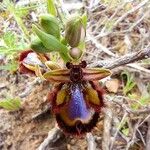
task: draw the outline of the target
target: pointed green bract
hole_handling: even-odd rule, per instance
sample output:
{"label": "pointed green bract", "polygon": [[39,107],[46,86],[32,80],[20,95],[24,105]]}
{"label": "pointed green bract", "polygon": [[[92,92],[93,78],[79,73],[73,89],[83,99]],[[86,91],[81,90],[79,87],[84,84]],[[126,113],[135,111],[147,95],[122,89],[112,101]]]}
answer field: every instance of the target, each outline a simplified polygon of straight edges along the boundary
{"label": "pointed green bract", "polygon": [[48,13],[52,14],[53,16],[57,16],[57,12],[54,2],[54,0],[47,0],[47,7]]}
{"label": "pointed green bract", "polygon": [[85,29],[86,29],[87,23],[87,18],[88,20],[86,13],[84,13],[81,17],[82,23]]}
{"label": "pointed green bract", "polygon": [[53,16],[49,14],[43,14],[45,15],[41,15],[40,18],[40,24],[42,28],[43,28],[45,32],[54,36],[58,39],[60,39],[60,31],[59,22],[56,17]]}
{"label": "pointed green bract", "polygon": [[50,52],[50,50],[46,48],[43,44],[40,39],[34,39],[36,40],[32,41],[30,46],[33,51],[40,53],[45,53]]}
{"label": "pointed green bract", "polygon": [[55,51],[56,51],[60,53],[60,54],[63,53],[63,60],[66,62],[70,60],[69,56],[68,55],[68,48],[64,45],[57,39],[52,35],[46,33],[38,28],[38,27],[34,25],[32,26],[33,30],[42,42],[45,47],[50,51],[48,52]]}

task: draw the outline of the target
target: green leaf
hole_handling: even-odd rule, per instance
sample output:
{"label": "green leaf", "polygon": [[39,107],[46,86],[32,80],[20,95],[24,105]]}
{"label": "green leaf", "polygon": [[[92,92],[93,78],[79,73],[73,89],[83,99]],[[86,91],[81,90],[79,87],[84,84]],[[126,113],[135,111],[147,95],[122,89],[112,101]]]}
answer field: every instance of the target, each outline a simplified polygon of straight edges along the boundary
{"label": "green leaf", "polygon": [[45,32],[54,36],[58,39],[60,39],[60,31],[59,22],[57,18],[49,14],[43,14],[45,15],[41,15],[40,18],[40,24],[42,28],[43,28]]}
{"label": "green leaf", "polygon": [[17,70],[17,66],[19,66],[15,63],[11,63],[9,64],[5,64],[7,65],[0,66],[0,70],[5,70],[15,72]]}
{"label": "green leaf", "polygon": [[82,23],[85,29],[86,29],[88,17],[87,19],[87,16],[85,12],[81,17]]}
{"label": "green leaf", "polygon": [[39,29],[37,26],[33,25],[32,28],[33,30],[42,42],[44,46],[48,49],[49,49],[49,53],[51,51],[62,51],[67,52],[68,50],[66,46],[64,45],[57,39],[52,35],[48,34],[45,32]]}
{"label": "green leaf", "polygon": [[48,13],[52,14],[53,16],[57,16],[57,12],[54,2],[54,0],[47,0],[47,7]]}
{"label": "green leaf", "polygon": [[124,128],[122,131],[122,133],[126,136],[130,135],[129,134],[129,128]]}
{"label": "green leaf", "polygon": [[20,109],[21,107],[21,100],[17,98],[15,99],[8,99],[0,101],[0,107],[1,107],[10,111],[15,111]]}
{"label": "green leaf", "polygon": [[51,51],[47,49],[43,44],[39,38],[36,39],[32,41],[30,46],[33,51],[40,53],[45,53]]}
{"label": "green leaf", "polygon": [[125,71],[121,74],[122,78],[126,78],[125,81],[126,79],[126,83],[123,89],[123,91],[124,95],[128,94],[135,86],[136,84],[133,79],[135,77],[132,75],[128,73],[130,72]]}
{"label": "green leaf", "polygon": [[66,62],[70,60],[68,53],[68,48],[64,45],[56,38],[52,35],[46,33],[39,29],[37,26],[33,25],[32,28],[33,26],[33,30],[39,38],[43,44],[49,51],[49,52],[54,51],[60,52],[59,53],[64,61]]}
{"label": "green leaf", "polygon": [[142,105],[148,105],[150,102],[150,95],[144,95],[146,96],[142,96],[139,101]]}
{"label": "green leaf", "polygon": [[150,95],[149,94],[147,95],[142,96],[139,98],[138,99],[136,94],[128,94],[128,98],[129,97],[131,101],[134,100],[131,104],[131,109],[133,110],[137,110],[144,105],[145,106],[149,105],[150,101]]}
{"label": "green leaf", "polygon": [[16,39],[16,37],[14,33],[12,32],[6,32],[3,37],[3,39],[5,43],[7,46],[12,48],[15,47]]}

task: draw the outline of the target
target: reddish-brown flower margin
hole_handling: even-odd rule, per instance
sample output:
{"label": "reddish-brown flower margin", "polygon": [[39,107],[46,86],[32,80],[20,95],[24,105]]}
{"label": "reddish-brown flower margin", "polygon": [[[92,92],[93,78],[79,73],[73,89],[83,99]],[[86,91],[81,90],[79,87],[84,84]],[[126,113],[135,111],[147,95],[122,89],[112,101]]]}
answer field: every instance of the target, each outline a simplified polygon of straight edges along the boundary
{"label": "reddish-brown flower margin", "polygon": [[35,65],[31,64],[27,64],[23,61],[31,54],[33,54],[37,55],[38,59],[39,57],[39,62],[40,60],[43,64],[44,61],[48,61],[49,59],[49,57],[45,54],[43,54],[37,53],[31,50],[27,50],[23,51],[20,53],[18,61],[19,61],[19,69],[18,69],[20,73],[25,74],[35,74],[35,67],[34,69]]}
{"label": "reddish-brown flower margin", "polygon": [[52,110],[56,117],[57,122],[59,126],[65,133],[76,136],[80,136],[85,134],[85,133],[89,132],[95,127],[99,117],[99,113],[100,113],[102,107],[104,107],[103,95],[103,91],[101,87],[99,85],[98,80],[99,80],[106,77],[110,75],[111,73],[108,69],[100,68],[86,68],[86,63],[87,62],[83,61],[79,64],[75,65],[69,62],[66,65],[67,69],[60,69],[51,71],[44,74],[43,77],[48,81],[56,83],[52,91],[50,91],[48,95],[48,99],[50,102],[52,106]]}

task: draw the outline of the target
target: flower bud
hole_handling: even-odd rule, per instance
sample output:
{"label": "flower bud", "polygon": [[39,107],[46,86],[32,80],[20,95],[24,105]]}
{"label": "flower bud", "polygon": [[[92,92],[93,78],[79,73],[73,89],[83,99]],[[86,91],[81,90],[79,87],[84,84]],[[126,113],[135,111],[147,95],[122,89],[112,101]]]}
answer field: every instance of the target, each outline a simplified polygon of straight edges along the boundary
{"label": "flower bud", "polygon": [[72,18],[67,22],[65,30],[65,38],[68,43],[71,47],[77,47],[81,41],[83,41],[85,38],[85,29],[82,23],[82,19],[79,17],[74,17]]}
{"label": "flower bud", "polygon": [[74,48],[72,48],[69,52],[70,56],[74,59],[79,59],[82,55],[82,50],[76,47]]}

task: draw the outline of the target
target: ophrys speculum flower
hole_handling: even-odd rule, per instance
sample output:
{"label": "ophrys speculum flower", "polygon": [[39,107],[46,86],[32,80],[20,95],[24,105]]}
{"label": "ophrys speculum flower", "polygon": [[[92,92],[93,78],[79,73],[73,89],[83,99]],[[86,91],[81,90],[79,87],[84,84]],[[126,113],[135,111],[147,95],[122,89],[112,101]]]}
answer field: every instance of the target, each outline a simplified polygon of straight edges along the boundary
{"label": "ophrys speculum flower", "polygon": [[108,76],[111,74],[110,70],[102,68],[86,68],[86,63],[87,62],[83,61],[79,64],[73,64],[69,62],[66,65],[67,69],[59,69],[48,72],[43,75],[44,78],[49,81],[57,84],[55,86],[52,92],[51,90],[47,98],[49,99],[52,106],[52,109],[55,115],[56,115],[56,119],[59,126],[64,132],[72,135],[76,135],[78,136],[90,131],[95,127],[98,120],[101,109],[104,105],[103,96],[103,92],[99,85],[98,80],[99,80]]}
{"label": "ophrys speculum flower", "polygon": [[[65,34],[64,38],[60,33],[56,18],[46,15],[41,18],[41,29],[37,26],[33,25],[33,30],[38,37],[36,41],[32,42],[31,47],[34,51],[30,51],[22,52],[19,59],[20,63],[20,72],[25,73],[29,73],[35,74],[45,80],[49,81],[50,83],[54,83],[54,88],[50,91],[48,95],[48,99],[51,104],[53,113],[55,114],[57,122],[59,126],[64,132],[69,134],[78,136],[91,131],[95,127],[98,120],[101,109],[104,105],[102,89],[100,87],[98,81],[99,80],[108,76],[112,73],[109,72],[111,71],[104,68],[86,68],[87,65],[85,61],[78,63],[82,58],[85,48],[86,19],[85,15],[76,17],[71,19],[66,25]],[[62,69],[59,66],[59,65],[50,60],[45,53],[49,53],[51,52],[58,52],[66,64],[66,68]],[[55,29],[57,30],[52,30],[52,28]],[[77,63],[70,63],[75,62]],[[50,71],[47,70],[50,69]]]}
{"label": "ophrys speculum flower", "polygon": [[47,62],[49,59],[49,57],[45,54],[36,53],[33,51],[29,49],[30,50],[26,50],[20,53],[18,61],[19,61],[19,67],[18,69],[20,73],[27,74],[35,74],[36,68],[35,66],[37,65],[43,67],[45,62]]}

